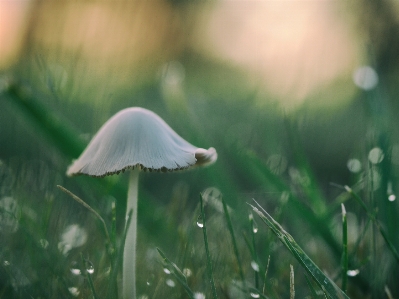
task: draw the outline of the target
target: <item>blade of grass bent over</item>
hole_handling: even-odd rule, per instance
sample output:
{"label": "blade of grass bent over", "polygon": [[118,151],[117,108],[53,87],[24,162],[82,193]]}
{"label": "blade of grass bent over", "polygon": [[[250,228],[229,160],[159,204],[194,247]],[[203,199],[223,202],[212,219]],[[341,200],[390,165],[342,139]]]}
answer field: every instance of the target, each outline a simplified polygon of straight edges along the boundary
{"label": "blade of grass bent over", "polygon": [[164,262],[168,267],[168,268],[174,276],[176,278],[186,291],[190,299],[195,299],[193,291],[190,288],[187,283],[187,278],[179,268],[165,256],[165,254],[157,247],[156,249],[162,258]]}
{"label": "blade of grass bent over", "polygon": [[335,299],[343,299],[341,298],[349,299],[349,297],[332,281],[320,270],[317,266],[305,253],[295,241],[292,236],[283,229],[280,224],[273,219],[258,203],[254,200],[257,205],[261,210],[254,206],[250,204],[254,211],[262,220],[276,235],[280,240],[297,260],[312,277],[322,290],[326,292],[330,298]]}
{"label": "blade of grass bent over", "polygon": [[102,222],[104,230],[107,240],[108,243],[109,241],[109,244],[112,244],[105,221],[104,220],[94,209],[80,198],[67,189],[60,185],[57,185],[58,188],[64,192],[69,195],[76,201],[82,205],[90,211]]}
{"label": "blade of grass bent over", "polygon": [[298,196],[293,193],[289,184],[273,173],[262,161],[262,160],[253,153],[245,153],[245,163],[251,163],[251,167],[257,170],[255,175],[253,171],[248,173],[251,177],[252,180],[258,180],[259,184],[270,185],[270,184],[280,192],[289,192],[290,195],[287,207],[294,209],[303,220],[310,225],[310,227],[326,241],[333,252],[338,261],[341,256],[341,247],[336,240],[327,224],[326,215],[319,215],[314,213],[302,202]]}
{"label": "blade of grass bent over", "polygon": [[201,193],[200,196],[201,216],[202,217],[203,225],[202,227],[204,238],[205,247],[207,259],[207,264],[209,279],[210,279],[213,298],[216,299],[218,298],[216,290],[215,283],[213,277],[213,271],[212,267],[210,254],[209,250],[207,234],[206,227],[206,223],[204,209],[203,198]]}

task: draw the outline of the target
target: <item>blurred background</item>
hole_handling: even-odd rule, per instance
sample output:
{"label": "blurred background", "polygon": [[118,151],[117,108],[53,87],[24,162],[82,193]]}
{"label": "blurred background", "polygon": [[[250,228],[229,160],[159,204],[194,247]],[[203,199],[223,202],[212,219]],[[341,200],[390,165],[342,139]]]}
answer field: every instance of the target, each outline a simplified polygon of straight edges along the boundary
{"label": "blurred background", "polygon": [[77,273],[81,252],[96,268],[92,276],[99,295],[108,283],[110,263],[101,224],[94,215],[55,186],[62,185],[80,197],[102,216],[111,231],[113,206],[116,202],[116,236],[121,237],[127,185],[126,173],[105,178],[65,177],[66,168],[79,155],[103,123],[122,108],[137,106],[147,108],[158,114],[181,136],[200,148],[216,147],[219,157],[217,163],[207,168],[179,173],[145,173],[140,177],[138,255],[144,257],[139,260],[138,294],[143,298],[185,298],[184,290],[164,273],[155,247],[161,248],[171,260],[188,273],[189,285],[201,295],[211,298],[206,272],[206,260],[201,232],[195,224],[199,213],[199,193],[204,192],[209,216],[209,236],[220,298],[246,298],[233,282],[240,279],[220,201],[222,196],[230,208],[248,283],[252,284],[257,275],[250,263],[256,251],[261,270],[265,270],[270,255],[270,265],[265,283],[269,298],[287,298],[289,294],[289,264],[295,264],[297,297],[311,296],[302,269],[259,220],[256,246],[250,248],[249,202],[254,198],[287,229],[315,262],[340,286],[341,232],[341,202],[348,210],[350,267],[348,291],[351,298],[398,298],[398,264],[364,211],[342,188],[350,185],[377,216],[395,247],[399,248],[398,228],[399,214],[397,200],[399,156],[399,102],[399,2],[394,0],[312,1],[213,0],[75,1],[0,0],[0,298],[88,298],[90,290],[83,273]]}

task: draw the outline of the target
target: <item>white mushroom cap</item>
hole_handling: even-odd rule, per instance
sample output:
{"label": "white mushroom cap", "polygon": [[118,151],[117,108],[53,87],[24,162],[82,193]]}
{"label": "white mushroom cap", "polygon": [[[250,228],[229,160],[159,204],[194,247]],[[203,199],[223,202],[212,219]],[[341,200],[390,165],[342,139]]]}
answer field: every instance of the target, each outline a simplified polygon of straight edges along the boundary
{"label": "white mushroom cap", "polygon": [[207,149],[198,148],[187,142],[168,126],[165,121],[156,114],[144,108],[133,107],[122,110],[116,114],[104,124],[78,159],[74,161],[67,171],[67,176],[82,174],[99,177],[121,172],[129,168],[139,167],[145,170],[166,171],[171,171],[185,169],[195,166],[211,164],[216,161],[217,157],[216,149],[212,148]]}

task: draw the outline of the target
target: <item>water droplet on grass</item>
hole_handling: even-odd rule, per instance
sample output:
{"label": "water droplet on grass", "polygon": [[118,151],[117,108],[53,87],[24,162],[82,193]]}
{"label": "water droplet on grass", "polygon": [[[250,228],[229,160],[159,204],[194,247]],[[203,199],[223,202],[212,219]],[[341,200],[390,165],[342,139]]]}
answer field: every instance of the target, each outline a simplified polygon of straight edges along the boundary
{"label": "water droplet on grass", "polygon": [[254,221],[256,220],[253,220],[252,229],[253,229],[253,233],[255,233],[255,235],[258,231],[258,226],[256,222]]}
{"label": "water droplet on grass", "polygon": [[153,285],[155,277],[155,276],[154,274],[150,274],[150,275],[147,280],[146,283],[147,287],[151,287],[149,286]]}
{"label": "water droplet on grass", "polygon": [[205,299],[205,297],[206,299],[205,294],[198,292],[196,293],[194,293],[194,299]]}
{"label": "water droplet on grass", "polygon": [[172,279],[167,279],[165,282],[168,286],[172,288],[175,287],[176,284],[175,283]]}
{"label": "water droplet on grass", "polygon": [[260,294],[259,293],[251,292],[250,291],[250,296],[253,298],[260,298]]}
{"label": "water droplet on grass", "polygon": [[81,270],[77,268],[71,268],[70,270],[72,274],[76,275],[80,275],[81,274]]}
{"label": "water droplet on grass", "polygon": [[171,274],[171,272],[166,266],[163,270],[167,275]]}
{"label": "water droplet on grass", "polygon": [[392,182],[390,181],[388,181],[387,186],[387,190],[388,200],[391,201],[391,202],[396,200],[396,196],[393,192]]}
{"label": "water droplet on grass", "polygon": [[6,260],[3,262],[3,265],[7,267],[8,266],[10,265],[10,262]]}
{"label": "water droplet on grass", "polygon": [[347,272],[347,276],[353,277],[358,275],[358,274],[361,272],[357,269],[353,270],[348,270]]}
{"label": "water droplet on grass", "polygon": [[94,268],[91,264],[88,268],[87,266],[86,272],[87,270],[87,273],[92,274],[94,273]]}
{"label": "water droplet on grass", "polygon": [[94,272],[94,266],[92,262],[90,260],[86,259],[85,260],[86,272],[90,274],[93,274]]}
{"label": "water droplet on grass", "polygon": [[201,215],[199,215],[197,219],[197,222],[196,223],[198,227],[203,228],[204,226],[203,220]]}
{"label": "water droplet on grass", "polygon": [[77,297],[80,293],[80,292],[77,287],[69,287],[68,289],[72,296],[73,295],[75,297]]}
{"label": "water droplet on grass", "polygon": [[259,272],[259,266],[257,262],[253,261],[251,261],[251,266],[254,271]]}

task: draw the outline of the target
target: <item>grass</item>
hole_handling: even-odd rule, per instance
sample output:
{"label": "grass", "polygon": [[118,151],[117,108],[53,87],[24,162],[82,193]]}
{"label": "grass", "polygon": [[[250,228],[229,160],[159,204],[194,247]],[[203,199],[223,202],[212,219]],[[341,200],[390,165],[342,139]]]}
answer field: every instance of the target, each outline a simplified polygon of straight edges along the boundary
{"label": "grass", "polygon": [[[395,279],[399,270],[399,242],[395,230],[399,221],[398,202],[392,197],[398,188],[397,167],[394,157],[397,141],[394,136],[384,139],[385,132],[371,120],[367,123],[375,134],[363,142],[363,134],[355,133],[351,144],[344,144],[344,158],[333,159],[334,168],[325,169],[329,163],[323,159],[323,149],[336,146],[321,138],[316,145],[312,138],[306,139],[313,132],[303,124],[306,115],[285,115],[274,107],[258,108],[250,95],[244,104],[238,99],[226,99],[235,95],[233,91],[205,93],[206,100],[200,101],[188,92],[184,117],[163,113],[174,128],[195,144],[204,147],[215,146],[219,154],[219,161],[209,168],[178,174],[144,174],[140,183],[138,250],[138,299],[187,298],[193,299],[208,298],[367,298],[397,298],[399,294]],[[98,121],[79,122],[77,116],[63,112],[74,110],[64,102],[52,102],[52,97],[14,80],[0,95],[4,107],[3,114],[2,142],[0,161],[0,231],[2,243],[0,250],[0,298],[118,298],[118,286],[124,236],[124,221],[125,175],[110,177],[103,180],[80,177],[71,179],[65,177],[66,166],[81,152],[86,142],[81,133],[94,133],[98,127]],[[140,91],[140,95],[156,98],[149,104],[158,112],[164,112],[162,99],[151,85],[148,91]],[[367,156],[374,147],[380,147],[386,155],[382,161],[372,164]],[[353,155],[364,167],[358,172],[347,171],[346,162]],[[91,106],[80,105],[78,110],[95,119]],[[116,104],[108,111],[99,112],[101,119],[120,108]],[[349,126],[359,125],[348,111]],[[317,127],[317,118],[308,127]],[[231,131],[232,124],[240,124]],[[317,165],[317,158],[325,162]]]}
{"label": "grass", "polygon": [[342,251],[342,271],[341,275],[342,279],[342,289],[346,294],[347,290],[347,288],[348,274],[347,276],[348,270],[348,248],[347,221],[347,217],[345,208],[344,204],[341,204],[342,210],[342,246],[343,244]]}

